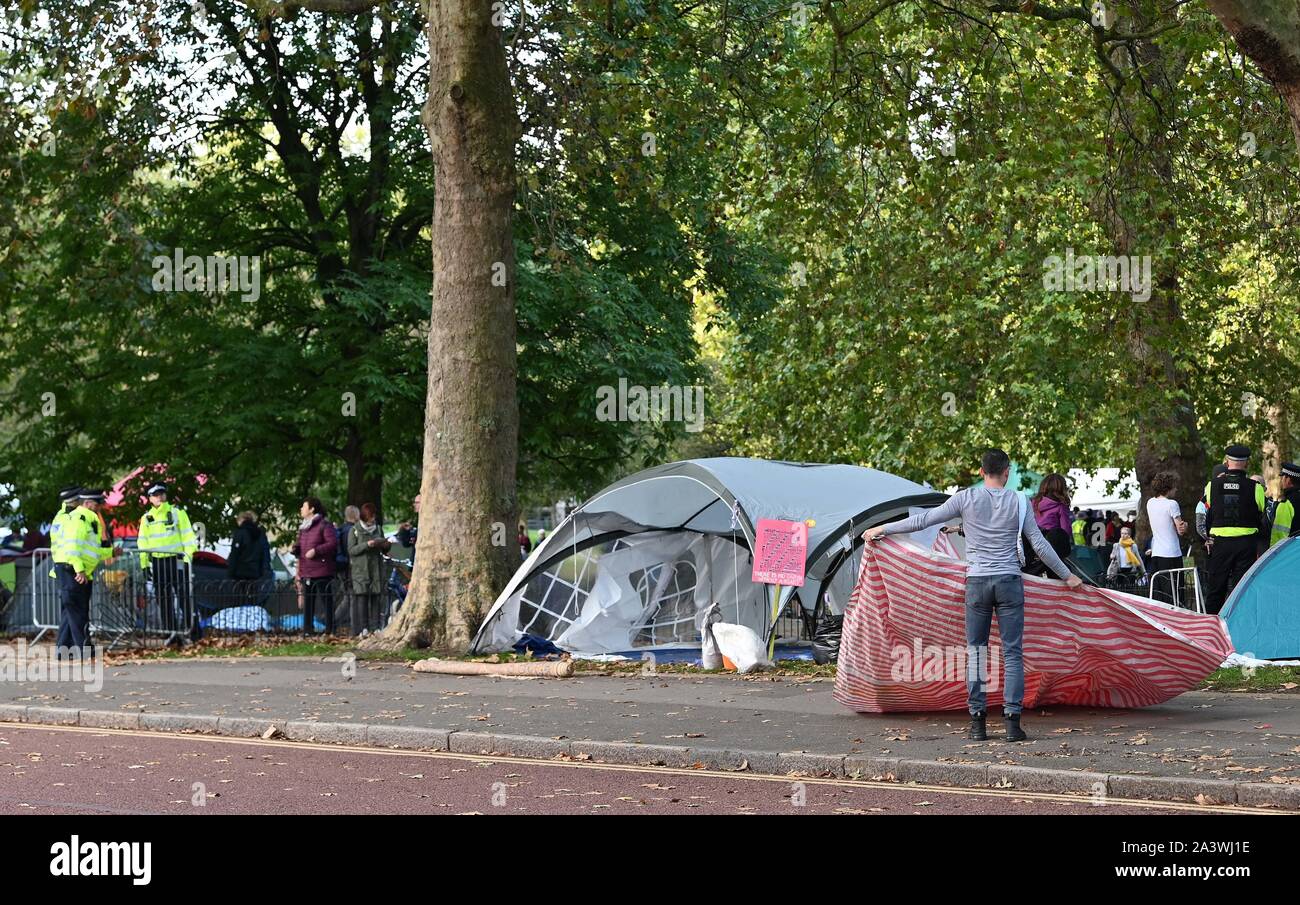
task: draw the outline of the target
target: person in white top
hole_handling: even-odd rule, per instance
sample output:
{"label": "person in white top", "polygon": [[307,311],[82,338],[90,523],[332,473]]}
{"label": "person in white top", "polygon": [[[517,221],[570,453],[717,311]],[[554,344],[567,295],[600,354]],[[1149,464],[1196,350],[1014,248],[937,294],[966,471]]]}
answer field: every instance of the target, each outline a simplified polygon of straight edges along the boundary
{"label": "person in white top", "polygon": [[[1152,495],[1147,502],[1147,512],[1152,534],[1151,550],[1151,575],[1164,570],[1183,568],[1183,554],[1180,538],[1186,533],[1188,525],[1182,518],[1179,503],[1173,498],[1177,490],[1177,475],[1172,471],[1159,472],[1152,481],[1151,490]],[[1175,594],[1174,589],[1182,575],[1165,575],[1156,577],[1152,595],[1157,599],[1167,603],[1177,603],[1182,593]]]}

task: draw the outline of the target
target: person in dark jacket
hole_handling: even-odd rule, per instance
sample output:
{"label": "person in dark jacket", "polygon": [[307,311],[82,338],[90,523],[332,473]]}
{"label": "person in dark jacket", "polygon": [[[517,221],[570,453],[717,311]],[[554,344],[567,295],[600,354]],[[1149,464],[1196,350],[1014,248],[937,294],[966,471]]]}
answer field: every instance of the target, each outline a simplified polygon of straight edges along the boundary
{"label": "person in dark jacket", "polygon": [[235,584],[235,594],[248,605],[257,605],[265,595],[265,588],[271,577],[270,547],[266,533],[257,522],[257,515],[249,510],[239,514],[237,526],[232,536],[232,545],[227,564],[227,575]]}
{"label": "person in dark jacket", "polygon": [[344,522],[337,527],[339,542],[339,551],[336,555],[337,573],[340,578],[345,577],[350,557],[350,551],[348,543],[348,536],[351,529],[360,519],[360,509],[354,505],[347,505],[344,510]]}
{"label": "person in dark jacket", "polygon": [[[1037,494],[1030,499],[1035,520],[1041,532],[1061,560],[1066,562],[1073,553],[1072,530],[1068,485],[1064,476],[1059,473],[1051,473],[1042,478]],[[1037,556],[1026,549],[1026,571],[1033,575],[1047,576],[1047,568]]]}
{"label": "person in dark jacket", "polygon": [[349,543],[349,533],[360,517],[360,509],[354,505],[347,505],[344,510],[344,521],[336,526],[338,537],[338,552],[336,556],[336,587],[338,595],[335,608],[335,624],[350,620],[352,600],[352,584],[350,580]]}
{"label": "person in dark jacket", "polygon": [[325,622],[325,634],[332,635],[335,630],[332,587],[336,571],[336,557],[338,546],[337,531],[327,518],[324,505],[318,498],[310,497],[303,501],[300,511],[302,519],[299,534],[291,552],[297,557],[298,584],[300,589],[299,603],[304,615],[303,629],[305,634],[315,633],[314,616],[318,604],[322,606]]}
{"label": "person in dark jacket", "polygon": [[250,580],[270,577],[271,571],[269,542],[265,532],[257,522],[257,515],[250,511],[239,513],[237,526],[232,537],[232,545],[227,565],[227,574],[229,578],[237,580]]}
{"label": "person in dark jacket", "polygon": [[362,633],[377,627],[374,623],[379,607],[380,596],[384,589],[382,554],[388,552],[392,544],[385,538],[375,505],[367,502],[360,509],[358,521],[351,527],[348,538],[351,569],[350,573],[351,595],[350,620],[353,637],[359,637]]}
{"label": "person in dark jacket", "polygon": [[421,496],[418,492],[412,500],[415,521],[409,522],[402,522],[397,533],[397,542],[400,546],[408,548],[413,552],[418,538],[418,522],[421,500]]}

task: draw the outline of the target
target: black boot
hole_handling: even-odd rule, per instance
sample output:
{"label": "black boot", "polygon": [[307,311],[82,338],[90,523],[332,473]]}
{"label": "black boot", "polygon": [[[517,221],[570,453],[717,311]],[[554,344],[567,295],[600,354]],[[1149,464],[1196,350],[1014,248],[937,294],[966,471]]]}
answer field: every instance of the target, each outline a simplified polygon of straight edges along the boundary
{"label": "black boot", "polygon": [[988,739],[986,728],[986,713],[981,712],[976,714],[972,714],[969,733],[969,739],[977,741],[983,741]]}
{"label": "black boot", "polygon": [[1006,725],[1006,740],[1010,742],[1028,741],[1028,737],[1021,727],[1020,720],[1020,714],[1008,715],[1005,717]]}

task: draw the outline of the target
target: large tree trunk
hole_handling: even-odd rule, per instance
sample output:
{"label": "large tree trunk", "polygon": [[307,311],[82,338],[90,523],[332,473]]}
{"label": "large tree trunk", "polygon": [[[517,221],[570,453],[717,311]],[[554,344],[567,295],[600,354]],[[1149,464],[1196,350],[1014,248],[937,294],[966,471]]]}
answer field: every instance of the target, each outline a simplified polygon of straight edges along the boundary
{"label": "large tree trunk", "polygon": [[[1106,194],[1105,217],[1116,255],[1153,255],[1151,297],[1144,303],[1133,304],[1127,345],[1133,361],[1133,398],[1137,401],[1135,471],[1141,490],[1136,534],[1144,544],[1151,535],[1146,510],[1152,479],[1163,470],[1178,475],[1177,500],[1189,521],[1207,474],[1207,461],[1186,373],[1174,353],[1184,346],[1186,326],[1181,308],[1176,212],[1164,188],[1174,180],[1173,151],[1177,137],[1168,125],[1186,60],[1170,58],[1155,41],[1138,41],[1133,48],[1134,59],[1117,49],[1111,59],[1127,78],[1116,105],[1111,146],[1115,183]],[[1157,3],[1134,5],[1135,31],[1153,29],[1162,14]],[[1133,63],[1143,70],[1141,82]],[[1172,250],[1156,257],[1158,249]]]}
{"label": "large tree trunk", "polygon": [[342,454],[348,473],[347,504],[359,507],[368,502],[373,503],[383,516],[382,490],[383,486],[383,458],[381,454],[367,448],[367,439],[376,447],[382,423],[382,406],[374,404],[367,407],[363,414],[364,418],[360,426],[354,425],[349,427]]}
{"label": "large tree trunk", "polygon": [[1296,142],[1300,147],[1300,3],[1295,0],[1207,0],[1208,6],[1232,36],[1241,52],[1258,66],[1261,72],[1279,92],[1289,110]]}
{"label": "large tree trunk", "polygon": [[[1269,435],[1263,444],[1263,464],[1262,475],[1270,494],[1277,495],[1280,490],[1281,464],[1289,459],[1289,419],[1284,402],[1277,402],[1268,406],[1266,415],[1270,428]],[[1279,389],[1278,396],[1285,399],[1286,387]]]}
{"label": "large tree trunk", "polygon": [[512,231],[515,178],[514,147],[520,133],[500,31],[494,24],[491,0],[431,0],[429,7],[430,81],[424,119],[432,142],[436,195],[432,238],[434,283],[428,351],[428,376],[419,531],[413,577],[407,601],[385,631],[369,647],[434,646],[463,652],[485,611],[509,577],[518,553],[512,555],[517,447],[515,264]]}
{"label": "large tree trunk", "polygon": [[[1147,544],[1151,536],[1146,507],[1154,477],[1164,470],[1178,475],[1176,498],[1188,523],[1208,477],[1206,452],[1198,427],[1194,404],[1185,375],[1180,370],[1173,350],[1178,348],[1178,337],[1185,327],[1179,301],[1180,288],[1173,261],[1166,261],[1168,269],[1160,279],[1153,278],[1153,294],[1145,305],[1134,306],[1135,317],[1127,343],[1133,360],[1134,395],[1138,399],[1135,471],[1141,492],[1136,531],[1140,543]],[[1160,222],[1149,222],[1141,243],[1145,248],[1159,247]],[[1130,246],[1131,236],[1123,231],[1114,236],[1118,255],[1134,253]],[[1188,538],[1195,541],[1195,531]]]}
{"label": "large tree trunk", "polygon": [[[1300,149],[1300,3],[1295,0],[1206,0],[1209,7],[1232,37],[1242,53],[1256,64],[1262,74],[1278,91],[1289,112],[1296,144]],[[1264,476],[1270,491],[1277,492],[1281,462],[1288,456],[1290,420],[1284,404],[1276,403],[1267,410],[1271,431],[1269,440],[1264,443]],[[1277,396],[1285,398],[1286,391],[1283,387]]]}
{"label": "large tree trunk", "polygon": [[1186,380],[1180,376],[1169,344],[1182,319],[1177,297],[1177,279],[1171,274],[1168,280],[1152,281],[1157,284],[1144,311],[1140,309],[1130,334],[1128,346],[1133,357],[1136,398],[1154,401],[1139,407],[1137,422],[1137,448],[1135,458],[1135,471],[1141,490],[1136,534],[1142,544],[1149,542],[1150,528],[1146,510],[1152,481],[1161,471],[1172,471],[1178,477],[1176,498],[1189,524],[1208,475],[1206,454]]}

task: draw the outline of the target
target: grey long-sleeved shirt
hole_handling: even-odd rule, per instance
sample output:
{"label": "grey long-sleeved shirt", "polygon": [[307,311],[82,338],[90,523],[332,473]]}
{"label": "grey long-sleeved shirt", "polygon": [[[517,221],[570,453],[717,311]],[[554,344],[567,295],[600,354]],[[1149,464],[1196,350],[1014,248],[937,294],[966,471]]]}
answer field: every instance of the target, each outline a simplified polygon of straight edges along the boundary
{"label": "grey long-sleeved shirt", "polygon": [[1032,504],[1026,501],[1024,522],[1017,527],[1019,506],[1016,492],[1003,488],[990,488],[980,485],[957,492],[940,506],[885,526],[884,533],[888,535],[915,532],[959,517],[963,523],[969,576],[985,576],[1006,574],[1019,574],[1021,570],[1018,553],[1018,537],[1022,533],[1042,561],[1063,580],[1072,574],[1055,552],[1038,527],[1033,515]]}

